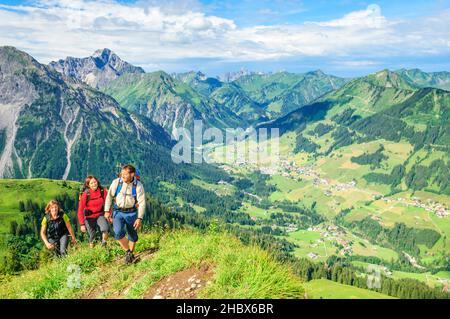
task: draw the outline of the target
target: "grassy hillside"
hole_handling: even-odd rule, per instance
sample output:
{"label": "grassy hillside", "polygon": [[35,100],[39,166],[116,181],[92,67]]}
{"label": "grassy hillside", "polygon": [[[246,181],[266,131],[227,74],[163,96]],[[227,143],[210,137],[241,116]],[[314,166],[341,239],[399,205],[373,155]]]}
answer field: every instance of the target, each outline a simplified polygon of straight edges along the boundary
{"label": "grassy hillside", "polygon": [[80,188],[80,183],[72,181],[59,181],[47,179],[26,179],[20,180],[0,179],[0,189],[2,190],[2,194],[0,197],[0,234],[5,233],[8,229],[10,222],[14,220],[21,220],[22,215],[19,209],[19,201],[25,202],[31,198],[34,202],[45,203],[59,195],[66,193],[71,196],[76,196]]}
{"label": "grassy hillside", "polygon": [[[450,241],[450,220],[447,214],[449,202],[449,120],[448,116],[449,92],[433,88],[419,88],[412,85],[398,74],[385,70],[368,76],[352,80],[339,89],[323,96],[313,104],[307,105],[271,122],[263,123],[258,127],[279,128],[282,135],[279,140],[280,159],[274,168],[265,168],[265,162],[260,160],[259,166],[250,162],[242,163],[227,163],[220,154],[226,154],[225,147],[217,148],[213,158],[236,176],[244,176],[259,186],[259,190],[255,187],[244,201],[239,210],[253,217],[256,227],[277,226],[277,232],[287,231],[282,236],[296,245],[295,256],[323,261],[334,255],[361,258],[376,257],[379,262],[394,263],[404,271],[408,272],[412,269],[424,271],[434,268],[438,271],[448,266]],[[326,223],[322,224],[317,220],[306,227],[302,224],[298,213],[309,209],[320,215]],[[251,177],[254,172],[261,168],[268,173],[263,185]],[[413,255],[418,264],[405,259],[404,251]],[[334,231],[327,229],[330,224],[339,224],[341,229]],[[389,231],[392,238],[385,242],[382,238]],[[243,142],[236,146],[241,150],[246,146]],[[371,233],[370,228],[378,230]]]}
{"label": "grassy hillside", "polygon": [[[413,273],[398,271],[394,270],[388,275],[395,279],[409,278],[418,280],[425,283],[431,287],[441,287],[444,280],[450,279],[450,271],[441,271],[435,274],[429,272],[421,273]],[[375,265],[359,261],[355,261],[351,263],[357,266],[364,268],[362,269],[367,269],[369,265],[374,269],[374,267],[379,267],[380,272],[386,274],[386,273],[382,267]]]}
{"label": "grassy hillside", "polygon": [[266,106],[266,110],[273,115],[273,118],[280,115],[286,114],[295,109],[310,103],[324,94],[329,92],[342,86],[348,80],[324,74],[321,70],[301,74],[296,74],[285,72],[279,72],[272,74],[252,74],[241,77],[232,83],[240,88],[252,99],[258,103]]}
{"label": "grassy hillside", "polygon": [[396,299],[392,297],[384,294],[382,294],[374,291],[363,289],[357,287],[345,285],[339,283],[324,279],[319,279],[317,280],[313,280],[304,284],[308,298],[317,299],[385,299]]}
{"label": "grassy hillside", "polygon": [[406,79],[412,85],[423,87],[433,87],[442,89],[446,90],[450,90],[450,72],[424,72],[419,69],[401,69],[396,72]]}
{"label": "grassy hillside", "polygon": [[227,127],[236,127],[242,124],[241,119],[228,109],[223,107],[213,100],[198,93],[185,83],[174,78],[162,71],[143,74],[126,74],[113,81],[104,88],[104,92],[111,96],[119,102],[121,106],[133,112],[139,113],[149,118],[163,127],[170,133],[174,127],[184,127],[191,128],[193,121],[203,119],[206,126]]}
{"label": "grassy hillside", "polygon": [[213,99],[222,104],[246,120],[252,123],[255,123],[267,120],[268,119],[267,114],[262,105],[257,102],[253,100],[247,95],[245,91],[241,89],[236,85],[227,83],[222,86],[214,91],[211,95]]}
{"label": "grassy hillside", "polygon": [[[51,262],[37,270],[23,273],[23,275],[6,279],[0,284],[0,298],[169,298],[173,297],[196,298],[292,298],[296,299],[304,297],[304,289],[298,278],[294,276],[289,268],[274,261],[268,253],[256,247],[243,245],[234,237],[224,234],[201,234],[197,232],[184,230],[167,233],[162,236],[157,232],[143,234],[137,246],[137,254],[140,261],[128,267],[123,266],[123,252],[119,251],[117,246],[111,242],[109,251],[99,248],[89,249],[83,244],[71,249],[68,258]],[[79,288],[67,284],[73,274],[76,267],[80,267],[80,283]],[[169,281],[171,287],[166,286]],[[196,283],[192,289],[192,282]]]}

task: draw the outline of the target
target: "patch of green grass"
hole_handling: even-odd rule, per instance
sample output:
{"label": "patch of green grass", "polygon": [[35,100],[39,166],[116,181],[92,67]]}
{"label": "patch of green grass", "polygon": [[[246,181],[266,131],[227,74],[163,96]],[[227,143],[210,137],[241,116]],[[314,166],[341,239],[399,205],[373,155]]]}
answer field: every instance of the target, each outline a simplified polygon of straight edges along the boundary
{"label": "patch of green grass", "polygon": [[[269,218],[270,214],[271,213],[267,210],[254,206],[247,202],[243,202],[243,204],[240,208],[239,210],[242,212],[246,213],[253,217],[262,218]],[[276,210],[271,210],[274,211],[279,212],[280,210],[278,209]]]}
{"label": "patch of green grass", "polygon": [[141,298],[152,285],[165,276],[195,266],[199,266],[204,263],[212,265],[214,269],[215,275],[211,285],[207,286],[200,294],[200,298],[303,298],[303,289],[299,281],[292,273],[290,269],[275,262],[269,254],[253,246],[248,247],[244,246],[234,237],[222,234],[212,235],[204,235],[188,232],[176,232],[169,235],[161,240],[160,249],[153,259],[149,263],[149,271],[137,282],[130,289],[126,297],[135,298]]}
{"label": "patch of green grass", "polygon": [[289,233],[285,238],[289,241],[295,243],[298,247],[294,251],[294,255],[300,258],[309,258],[308,255],[309,253],[313,253],[317,255],[317,261],[325,261],[330,255],[334,254],[335,249],[330,242],[322,240],[323,241],[317,241],[322,238],[320,232],[311,231],[305,230],[297,230],[299,231]]}
{"label": "patch of green grass", "polygon": [[328,280],[324,279],[316,279],[308,282],[304,284],[308,298],[317,299],[323,298],[324,299],[396,299],[390,296],[373,291],[352,286],[342,284]]}
{"label": "patch of green grass", "polygon": [[273,175],[271,178],[270,183],[276,186],[280,191],[284,193],[288,193],[303,187],[306,185],[306,181],[297,181],[291,178],[286,177],[278,175]]}
{"label": "patch of green grass", "polygon": [[[93,249],[88,248],[88,244],[79,244],[78,246],[70,249],[67,257],[54,260],[36,270],[25,272],[20,275],[11,277],[9,280],[0,284],[0,298],[37,299],[70,298],[75,298],[82,294],[85,290],[101,283],[107,273],[110,279],[115,276],[104,269],[109,268],[117,259],[122,257],[124,253],[116,244],[106,250],[98,246]],[[135,252],[156,248],[158,237],[156,233],[142,235]],[[80,288],[69,284],[76,273],[79,269],[80,279]],[[119,265],[124,268],[123,264]]]}
{"label": "patch of green grass", "polygon": [[437,277],[444,278],[450,280],[450,271],[441,271],[435,274]]}
{"label": "patch of green grass", "polygon": [[438,275],[430,275],[432,274],[428,272],[426,273],[414,273],[398,271],[393,271],[392,276],[395,279],[410,278],[418,280],[425,283],[430,286],[433,287],[440,287],[443,285],[439,282],[441,279],[445,279],[445,277],[441,277]]}
{"label": "patch of green grass", "polygon": [[321,238],[321,234],[318,232],[314,231],[302,230],[297,230],[299,231],[289,233],[289,237],[290,237],[297,240],[297,241],[312,242],[313,242]]}
{"label": "patch of green grass", "polygon": [[207,210],[203,207],[198,205],[192,204],[191,205],[191,206],[196,212],[201,213],[205,212]]}
{"label": "patch of green grass", "polygon": [[173,190],[176,189],[176,185],[175,184],[164,181],[161,181],[158,183],[169,190]]}
{"label": "patch of green grass", "polygon": [[[37,270],[26,272],[19,276],[15,276],[0,284],[0,298],[78,298],[85,297],[93,290],[102,287],[103,292],[88,297],[107,297],[142,298],[152,285],[164,277],[185,269],[206,264],[210,265],[214,271],[212,283],[199,292],[201,298],[303,298],[304,291],[301,282],[292,272],[290,268],[275,261],[271,255],[255,246],[245,246],[235,237],[223,233],[213,234],[202,234],[198,232],[185,230],[166,233],[162,238],[158,232],[143,234],[137,245],[137,252],[158,248],[154,255],[130,266],[123,266],[123,253],[116,244],[112,244],[110,250],[105,250],[100,247],[90,249],[85,245],[81,245],[71,250],[66,258],[53,261]],[[70,279],[78,268],[80,272],[80,287],[70,286]]]}
{"label": "patch of green grass", "polygon": [[19,222],[23,221],[23,213],[16,211],[15,212],[3,211],[0,210],[0,234],[4,234],[9,233],[10,227],[10,223],[13,221]]}
{"label": "patch of green grass", "polygon": [[[421,273],[405,272],[395,270],[388,276],[395,279],[399,279],[408,278],[417,280],[425,283],[431,287],[442,287],[442,279],[450,279],[450,272],[446,271],[441,271],[433,275],[429,272]],[[351,263],[356,266],[361,267],[367,270],[369,266],[369,264],[372,268],[376,268],[380,269],[381,273],[385,274],[384,267],[377,265],[372,265],[368,263],[359,261],[352,261]]]}
{"label": "patch of green grass", "polygon": [[18,211],[19,207],[19,201],[26,202],[29,198],[36,202],[46,202],[64,193],[76,195],[79,191],[81,183],[72,181],[60,181],[45,179],[26,179],[20,180],[4,179],[0,179],[0,189],[2,189],[2,195],[0,198],[0,213],[7,210],[14,211]]}
{"label": "patch of green grass", "polygon": [[370,244],[366,242],[364,242],[365,247],[358,243],[360,242],[356,242],[353,246],[354,253],[357,255],[368,256],[375,256],[379,258],[388,262],[394,260],[394,261],[398,259],[398,255],[394,250],[387,248],[375,245]]}
{"label": "patch of green grass", "polygon": [[25,202],[31,198],[34,202],[45,203],[52,199],[54,199],[59,195],[66,193],[74,197],[78,194],[80,187],[80,183],[72,181],[61,181],[46,179],[0,179],[0,187],[1,191],[0,202],[0,234],[4,234],[9,232],[10,223],[13,221],[21,222],[24,214],[19,211],[19,201]]}
{"label": "patch of green grass", "polygon": [[195,178],[191,181],[192,184],[200,187],[207,190],[214,191],[217,195],[222,196],[233,195],[235,192],[235,186],[234,186],[230,184],[216,184],[208,183],[199,179]]}

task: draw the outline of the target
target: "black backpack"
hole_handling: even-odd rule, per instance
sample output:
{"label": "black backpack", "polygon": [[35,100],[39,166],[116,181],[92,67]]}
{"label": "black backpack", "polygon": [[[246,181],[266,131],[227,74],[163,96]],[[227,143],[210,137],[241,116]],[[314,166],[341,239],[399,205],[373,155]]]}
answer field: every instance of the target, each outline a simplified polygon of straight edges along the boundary
{"label": "black backpack", "polygon": [[69,233],[67,227],[63,218],[63,214],[59,213],[57,218],[53,220],[52,221],[51,216],[48,212],[45,216],[47,223],[47,238],[55,240],[58,240],[63,236]]}

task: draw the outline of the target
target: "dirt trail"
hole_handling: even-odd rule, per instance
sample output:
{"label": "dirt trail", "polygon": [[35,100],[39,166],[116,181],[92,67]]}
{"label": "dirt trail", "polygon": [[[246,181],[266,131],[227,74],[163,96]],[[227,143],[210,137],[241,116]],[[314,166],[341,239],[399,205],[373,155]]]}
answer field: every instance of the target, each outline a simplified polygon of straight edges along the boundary
{"label": "dirt trail", "polygon": [[214,272],[212,267],[208,265],[203,265],[198,268],[194,267],[172,274],[169,276],[162,279],[151,287],[146,293],[144,297],[146,299],[192,299],[196,298],[198,292],[211,282]]}
{"label": "dirt trail", "polygon": [[[84,299],[95,299],[103,296],[109,292],[112,284],[112,280],[107,280],[98,286],[93,287],[85,294],[80,298]],[[124,263],[124,257],[120,256],[113,261],[113,265],[109,264],[101,269],[105,271],[105,278],[112,279],[115,275],[114,271],[117,268],[113,266],[128,267],[123,265]],[[150,249],[135,255],[135,259],[134,263],[138,263],[145,260],[149,259],[153,257],[156,251],[155,249]],[[108,295],[106,298],[111,299],[118,299],[122,297],[126,293],[133,283],[137,280],[136,276],[129,280],[130,286],[126,288]]]}

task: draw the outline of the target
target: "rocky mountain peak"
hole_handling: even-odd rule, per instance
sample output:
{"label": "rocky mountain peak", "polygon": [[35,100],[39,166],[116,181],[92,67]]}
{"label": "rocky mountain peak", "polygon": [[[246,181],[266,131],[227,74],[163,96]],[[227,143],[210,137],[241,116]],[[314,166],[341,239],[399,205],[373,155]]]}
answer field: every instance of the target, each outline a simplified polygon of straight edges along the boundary
{"label": "rocky mountain peak", "polygon": [[10,69],[15,69],[33,67],[38,67],[39,63],[32,57],[30,55],[11,46],[0,46],[0,64],[1,68],[4,72]]}
{"label": "rocky mountain peak", "polygon": [[369,81],[371,83],[375,85],[387,88],[394,88],[408,90],[412,90],[416,89],[412,86],[400,75],[387,69],[385,69],[380,71],[366,77],[363,77],[363,80]]}
{"label": "rocky mountain peak", "polygon": [[325,74],[322,70],[318,69],[317,70],[311,71],[306,74],[317,76],[325,76]]}
{"label": "rocky mountain peak", "polygon": [[51,62],[49,66],[59,72],[68,76],[86,83],[95,88],[99,88],[103,87],[113,80],[125,73],[146,73],[143,69],[135,66],[123,60],[111,50],[106,48],[95,51],[91,56],[83,58],[68,57],[64,60],[60,60],[56,62]]}
{"label": "rocky mountain peak", "polygon": [[101,68],[105,67],[106,65],[111,64],[109,65],[117,64],[117,62],[123,63],[127,63],[123,61],[112,51],[109,49],[105,48],[101,50],[100,49],[95,51],[92,55],[91,57],[95,60],[98,67]]}
{"label": "rocky mountain peak", "polygon": [[102,48],[104,49],[99,49],[95,51],[92,55],[92,57],[105,57],[109,58],[109,56],[114,55],[116,54],[111,50],[107,48]]}

